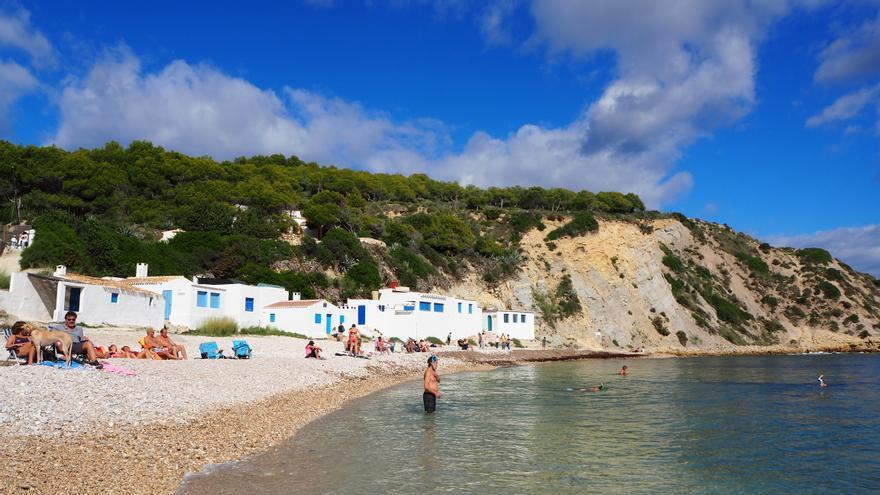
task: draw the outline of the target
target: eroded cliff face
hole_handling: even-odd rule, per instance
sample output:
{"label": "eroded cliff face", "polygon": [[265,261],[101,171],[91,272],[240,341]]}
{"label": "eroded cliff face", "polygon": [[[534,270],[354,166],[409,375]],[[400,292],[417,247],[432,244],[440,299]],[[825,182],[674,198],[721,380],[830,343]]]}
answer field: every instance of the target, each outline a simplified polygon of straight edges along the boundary
{"label": "eroded cliff face", "polygon": [[[524,259],[516,277],[498,285],[487,285],[476,272],[449,287],[446,292],[476,299],[485,307],[526,309],[537,313],[537,337],[547,336],[553,344],[595,349],[634,349],[677,352],[690,350],[729,351],[755,345],[810,349],[876,340],[880,329],[880,290],[869,276],[859,274],[834,259],[826,263],[806,263],[795,250],[771,248],[721,225],[664,219],[639,224],[626,222],[601,222],[598,232],[547,243],[544,235],[564,222],[548,222],[546,231],[530,230],[521,241]],[[567,274],[582,309],[569,317],[553,317],[556,290]]]}

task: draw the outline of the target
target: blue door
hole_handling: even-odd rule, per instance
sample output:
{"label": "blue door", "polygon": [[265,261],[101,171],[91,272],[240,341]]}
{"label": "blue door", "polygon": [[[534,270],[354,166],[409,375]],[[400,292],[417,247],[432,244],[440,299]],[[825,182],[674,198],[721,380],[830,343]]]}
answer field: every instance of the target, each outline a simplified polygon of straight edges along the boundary
{"label": "blue door", "polygon": [[332,330],[332,314],[326,314],[326,319],[325,317],[326,323],[326,328],[325,330],[327,335],[331,334]]}
{"label": "blue door", "polygon": [[492,316],[488,316],[488,331],[490,331],[490,333],[493,329],[492,322]]}
{"label": "blue door", "polygon": [[365,323],[366,310],[365,305],[359,305],[358,308],[358,325],[364,325]]}
{"label": "blue door", "polygon": [[169,321],[171,312],[172,304],[172,290],[164,290],[163,295],[165,302],[164,319]]}

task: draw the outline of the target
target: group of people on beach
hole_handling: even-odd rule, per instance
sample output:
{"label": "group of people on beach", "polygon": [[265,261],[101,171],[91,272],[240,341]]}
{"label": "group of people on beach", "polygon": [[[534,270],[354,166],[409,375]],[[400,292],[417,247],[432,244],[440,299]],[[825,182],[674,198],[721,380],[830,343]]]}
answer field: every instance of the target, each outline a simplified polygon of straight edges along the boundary
{"label": "group of people on beach", "polygon": [[[120,358],[166,360],[179,360],[188,358],[185,346],[176,343],[168,335],[168,329],[163,327],[160,331],[160,336],[155,336],[155,330],[151,328],[146,329],[146,335],[138,341],[141,347],[137,352],[127,345],[120,347],[113,343],[106,347],[96,345],[85,335],[82,327],[77,324],[77,314],[69,310],[65,315],[63,324],[53,324],[48,326],[48,330],[64,332],[70,335],[73,342],[71,353],[76,356],[81,356],[85,364],[100,366],[97,359]],[[31,322],[19,321],[13,324],[5,346],[7,351],[12,351],[19,357],[26,360],[26,364],[36,364],[37,350],[30,337],[36,328]],[[53,345],[56,358],[66,358],[60,340]]]}

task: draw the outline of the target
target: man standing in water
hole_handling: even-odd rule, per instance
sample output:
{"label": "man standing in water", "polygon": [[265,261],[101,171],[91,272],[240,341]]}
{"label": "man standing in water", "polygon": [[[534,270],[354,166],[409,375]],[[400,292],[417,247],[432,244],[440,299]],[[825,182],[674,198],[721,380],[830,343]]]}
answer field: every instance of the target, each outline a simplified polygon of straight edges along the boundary
{"label": "man standing in water", "polygon": [[426,413],[433,413],[436,409],[436,401],[440,396],[439,386],[440,378],[437,372],[438,360],[437,356],[432,354],[427,361],[427,367],[424,374],[424,385],[423,402]]}

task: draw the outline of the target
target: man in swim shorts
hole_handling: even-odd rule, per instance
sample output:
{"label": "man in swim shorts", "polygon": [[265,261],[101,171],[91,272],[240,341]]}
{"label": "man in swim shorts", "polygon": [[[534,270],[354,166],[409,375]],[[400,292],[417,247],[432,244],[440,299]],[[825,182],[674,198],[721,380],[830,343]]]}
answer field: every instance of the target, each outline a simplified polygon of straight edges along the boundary
{"label": "man in swim shorts", "polygon": [[440,396],[439,386],[440,378],[437,372],[438,360],[437,356],[432,354],[427,361],[427,367],[424,374],[424,385],[423,402],[426,413],[433,413],[436,409],[436,401]]}

